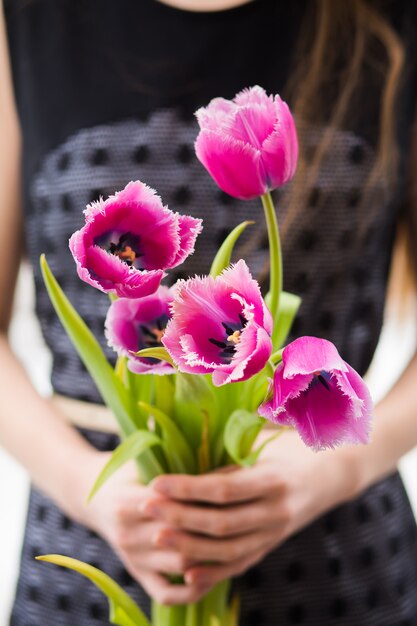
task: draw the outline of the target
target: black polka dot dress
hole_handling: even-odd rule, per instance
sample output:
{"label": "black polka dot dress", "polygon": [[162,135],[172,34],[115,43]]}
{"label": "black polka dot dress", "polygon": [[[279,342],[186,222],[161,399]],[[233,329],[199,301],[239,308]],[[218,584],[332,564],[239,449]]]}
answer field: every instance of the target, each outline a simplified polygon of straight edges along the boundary
{"label": "black polka dot dress", "polygon": [[[267,243],[259,201],[241,202],[221,192],[195,158],[193,145],[198,130],[192,112],[218,94],[230,98],[244,86],[259,83],[272,93],[281,91],[288,74],[290,54],[306,4],[300,0],[285,8],[271,0],[258,0],[233,10],[209,14],[178,11],[152,0],[114,2],[105,0],[82,3],[51,0],[29,3],[6,0],[5,8],[17,101],[24,139],[23,174],[26,242],[36,287],[36,312],[53,359],[52,382],[55,392],[90,402],[102,401],[56,317],[42,283],[37,259],[43,251],[65,292],[99,340],[110,360],[115,359],[104,338],[103,327],[109,299],[78,279],[68,247],[69,236],[84,223],[82,210],[88,202],[122,189],[129,180],[140,179],[155,188],[171,209],[203,218],[205,224],[194,255],[171,273],[171,280],[206,272],[218,245],[238,222],[254,218],[257,224],[243,238],[236,256],[244,255],[255,276],[264,274]],[[376,138],[372,134],[372,116],[356,126],[337,130],[304,210],[286,222],[292,186],[274,194],[280,223],[286,223],[284,239],[285,288],[304,298],[292,335],[317,335],[335,342],[342,356],[363,375],[370,364],[381,330],[388,269],[396,224],[403,201],[403,187],[387,191],[384,179],[375,182],[371,195],[363,190],[376,159]],[[234,583],[241,599],[241,626],[281,626],[301,624],[308,626],[417,626],[417,529],[399,474],[395,473],[369,489],[358,499],[332,511],[293,537]],[[148,612],[149,599],[102,538],[68,518],[44,494],[32,488],[19,576],[11,626],[102,626],[108,623],[107,602],[97,589],[75,573],[34,561],[35,555],[59,552],[86,561],[109,573]],[[414,100],[412,87],[405,89],[403,100],[404,129],[398,131],[405,161]],[[97,450],[111,450],[118,444],[115,436],[93,431],[81,432]],[[309,155],[319,143],[323,130],[298,123],[300,135]],[[389,17],[405,37],[410,2],[398,2]],[[253,49],[263,49],[263,56],[253,54]]]}

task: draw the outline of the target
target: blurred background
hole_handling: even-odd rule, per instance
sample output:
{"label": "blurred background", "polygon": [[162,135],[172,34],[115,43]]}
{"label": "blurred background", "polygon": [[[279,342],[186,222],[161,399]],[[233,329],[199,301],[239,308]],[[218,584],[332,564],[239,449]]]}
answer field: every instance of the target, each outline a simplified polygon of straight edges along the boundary
{"label": "blurred background", "polygon": [[[417,344],[416,337],[416,329],[417,309],[414,297],[409,297],[405,303],[401,293],[401,263],[393,272],[390,293],[383,332],[374,361],[366,378],[376,402],[391,388],[411,357]],[[8,626],[8,617],[16,579],[26,511],[29,481],[26,472],[10,458],[8,454],[0,448],[0,535],[1,539],[0,578],[0,626]],[[14,349],[28,370],[33,381],[41,394],[48,394],[50,390],[48,380],[50,364],[33,311],[33,286],[29,268],[23,264],[20,275],[15,304],[15,312],[11,332],[11,339]],[[400,467],[416,516],[417,514],[417,449],[408,454],[402,461]],[[401,299],[402,307],[398,304]]]}

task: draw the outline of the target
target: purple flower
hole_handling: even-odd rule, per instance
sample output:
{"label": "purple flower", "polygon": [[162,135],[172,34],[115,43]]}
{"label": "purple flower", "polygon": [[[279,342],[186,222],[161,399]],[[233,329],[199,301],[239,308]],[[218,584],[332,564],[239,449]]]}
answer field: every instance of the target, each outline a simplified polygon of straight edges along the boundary
{"label": "purple flower", "polygon": [[81,279],[104,292],[114,293],[121,297],[135,298],[146,296],[156,291],[165,274],[163,270],[180,265],[193,250],[196,238],[201,230],[201,220],[175,213],[163,206],[160,198],[155,191],[139,181],[130,183],[121,191],[105,200],[101,199],[88,206],[85,212],[86,224],[71,236],[69,245],[77,265],[78,274]]}
{"label": "purple flower", "polygon": [[368,388],[358,373],[342,360],[335,346],[329,341],[313,337],[301,337],[288,345],[283,351],[282,362],[275,371],[273,383],[273,395],[260,406],[259,413],[264,417],[277,424],[292,426],[297,429],[304,442],[309,446],[316,449],[331,447],[344,443],[364,443],[368,442],[373,405]]}
{"label": "purple flower", "polygon": [[263,300],[257,282],[253,279],[245,262],[241,260],[217,277],[207,276],[178,281],[171,309],[173,316],[168,325],[162,341],[180,371],[198,374],[213,373],[213,383],[217,386],[250,378],[264,367],[271,353],[272,347],[270,336],[272,329],[272,317]]}
{"label": "purple flower", "polygon": [[256,86],[238,93],[233,100],[218,98],[213,99],[208,106],[197,111],[196,116],[201,129],[195,144],[197,157],[222,189],[229,194],[240,199],[248,199],[261,196],[267,192],[288,182],[294,174],[298,157],[298,143],[294,120],[286,103],[278,95],[269,97],[261,87]]}
{"label": "purple flower", "polygon": [[173,297],[168,287],[160,286],[156,293],[140,299],[118,299],[111,304],[106,318],[105,327],[106,336],[109,344],[119,355],[128,357],[128,368],[133,372],[139,374],[169,374],[174,373],[174,368],[168,363],[151,358],[142,358],[131,354],[145,348],[162,346],[161,340],[170,316],[169,307],[172,301]]}

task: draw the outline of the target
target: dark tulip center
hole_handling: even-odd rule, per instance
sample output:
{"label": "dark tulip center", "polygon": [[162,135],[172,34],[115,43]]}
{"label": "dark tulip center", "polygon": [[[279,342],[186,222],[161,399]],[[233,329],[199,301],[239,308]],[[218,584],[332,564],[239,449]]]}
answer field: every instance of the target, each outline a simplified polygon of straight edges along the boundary
{"label": "dark tulip center", "polygon": [[140,260],[144,253],[140,251],[139,241],[140,237],[129,231],[121,234],[113,231],[113,232],[105,234],[95,239],[94,243],[120,259],[130,267],[134,267],[137,269],[143,269],[143,267]]}
{"label": "dark tulip center", "polygon": [[239,322],[221,322],[225,332],[224,337],[220,339],[214,338],[208,338],[209,342],[220,348],[219,354],[219,358],[226,364],[230,363],[236,351],[237,346],[240,342],[242,329],[246,326],[247,322],[246,318],[241,314],[239,314]]}
{"label": "dark tulip center", "polygon": [[[169,319],[168,315],[165,314],[147,323],[140,324],[138,330],[138,350],[163,346],[162,339]],[[147,357],[143,359],[149,363],[157,363],[158,359]]]}
{"label": "dark tulip center", "polygon": [[323,370],[321,371],[314,372],[314,377],[306,391],[308,391],[312,388],[320,384],[330,393],[331,389],[330,383],[331,375],[327,372]]}

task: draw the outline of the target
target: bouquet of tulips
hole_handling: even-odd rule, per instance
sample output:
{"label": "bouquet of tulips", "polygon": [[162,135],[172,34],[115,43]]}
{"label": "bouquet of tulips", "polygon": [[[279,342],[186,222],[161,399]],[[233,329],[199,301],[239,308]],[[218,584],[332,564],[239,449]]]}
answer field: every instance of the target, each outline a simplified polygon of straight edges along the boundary
{"label": "bouquet of tulips", "polygon": [[[90,498],[121,465],[134,458],[140,480],[147,484],[162,473],[204,473],[232,464],[249,466],[255,463],[263,447],[284,428],[296,428],[305,443],[316,450],[345,443],[366,443],[373,409],[369,393],[360,376],[342,360],[333,344],[320,338],[303,337],[284,345],[301,299],[282,290],[282,265],[278,225],[270,191],[291,179],[296,168],[298,149],[295,125],[287,105],[277,96],[269,96],[258,86],[239,93],[232,102],[218,97],[196,114],[201,129],[196,141],[196,155],[223,191],[242,200],[261,197],[269,236],[270,264],[270,288],[265,298],[243,259],[230,263],[234,244],[249,223],[238,224],[224,242],[212,262],[210,274],[178,281],[173,287],[160,286],[166,271],[182,263],[192,251],[202,226],[200,220],[170,211],[151,188],[138,181],[129,183],[121,192],[87,206],[84,226],[71,237],[70,246],[81,279],[111,296],[105,330],[108,342],[119,355],[115,369],[111,367],[94,337],[63,294],[43,257],[41,261],[45,283],[56,311],[119,425],[121,441],[92,488]],[[220,584],[196,605],[170,607],[152,604],[152,626],[238,626],[237,602],[229,600],[229,581]],[[110,622],[124,626],[150,626],[148,619],[119,586],[101,571],[75,560],[54,555],[40,558],[74,569],[91,579],[110,599]],[[257,446],[256,439],[268,420],[276,426],[269,439]]]}

